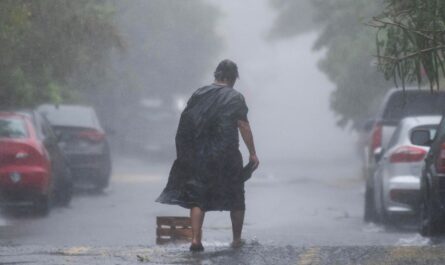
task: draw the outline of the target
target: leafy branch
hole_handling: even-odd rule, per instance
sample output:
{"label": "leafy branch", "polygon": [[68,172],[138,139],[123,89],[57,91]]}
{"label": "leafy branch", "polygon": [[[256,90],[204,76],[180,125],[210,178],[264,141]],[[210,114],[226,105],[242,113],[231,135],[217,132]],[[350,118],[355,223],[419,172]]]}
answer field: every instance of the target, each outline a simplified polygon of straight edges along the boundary
{"label": "leafy branch", "polygon": [[431,90],[440,88],[440,81],[445,77],[445,69],[444,65],[445,55],[445,2],[440,0],[385,0],[387,5],[384,11],[378,16],[373,17],[371,21],[367,25],[377,29],[376,40],[378,64],[379,68],[385,75],[386,79],[393,79],[397,86],[400,81],[404,89],[407,83],[417,82],[420,87],[423,83],[424,79],[428,80]]}

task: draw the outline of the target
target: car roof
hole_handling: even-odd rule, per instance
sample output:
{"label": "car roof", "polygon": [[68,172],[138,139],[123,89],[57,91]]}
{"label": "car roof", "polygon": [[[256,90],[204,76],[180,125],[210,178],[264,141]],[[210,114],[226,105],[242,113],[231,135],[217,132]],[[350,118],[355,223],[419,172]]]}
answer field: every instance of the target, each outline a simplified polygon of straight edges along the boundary
{"label": "car roof", "polygon": [[31,115],[31,111],[25,111],[22,110],[18,111],[0,111],[0,117],[14,117],[27,118],[31,118],[32,114]]}
{"label": "car roof", "polygon": [[403,118],[400,122],[400,124],[404,124],[403,125],[411,128],[414,127],[426,125],[438,125],[443,117],[439,115],[429,115],[427,116],[414,116]]}
{"label": "car roof", "polygon": [[420,88],[416,86],[408,86],[410,87],[400,88],[395,88],[395,87],[388,90],[387,95],[397,93],[401,93],[405,92],[410,93],[426,93],[424,92],[432,93],[430,92],[437,93],[445,93],[445,90],[433,90],[433,92],[430,88],[424,87],[420,87]]}
{"label": "car roof", "polygon": [[38,112],[45,116],[51,124],[57,126],[78,127],[97,128],[101,128],[99,123],[95,112],[93,108],[89,106],[77,105],[56,105],[44,104],[37,108]]}
{"label": "car roof", "polygon": [[442,115],[445,111],[445,105],[441,103],[445,100],[445,91],[440,91],[436,90],[432,91],[429,89],[422,89],[411,87],[409,87],[404,90],[400,89],[390,89],[385,96],[380,107],[377,117],[382,121],[399,122],[403,117],[413,116]]}

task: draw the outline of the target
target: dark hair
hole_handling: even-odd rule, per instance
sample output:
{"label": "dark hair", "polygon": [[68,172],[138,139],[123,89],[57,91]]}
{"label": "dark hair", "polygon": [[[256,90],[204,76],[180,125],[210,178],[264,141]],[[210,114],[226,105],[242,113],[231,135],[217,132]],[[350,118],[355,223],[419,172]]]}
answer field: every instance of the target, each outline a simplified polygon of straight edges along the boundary
{"label": "dark hair", "polygon": [[238,68],[236,64],[233,61],[226,59],[219,63],[214,73],[214,76],[216,80],[221,81],[227,80],[231,82],[235,81],[239,76],[238,72]]}

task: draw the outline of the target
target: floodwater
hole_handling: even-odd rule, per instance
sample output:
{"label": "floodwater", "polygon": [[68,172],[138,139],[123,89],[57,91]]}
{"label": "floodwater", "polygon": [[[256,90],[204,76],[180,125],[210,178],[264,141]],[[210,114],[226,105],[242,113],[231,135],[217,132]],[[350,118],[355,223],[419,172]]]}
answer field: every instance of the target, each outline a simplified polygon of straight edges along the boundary
{"label": "floodwater", "polygon": [[[282,264],[445,264],[445,253],[441,238],[431,241],[418,235],[414,226],[408,224],[399,228],[367,224],[362,221],[364,186],[355,149],[355,134],[338,129],[335,125],[335,116],[329,111],[329,95],[334,87],[317,68],[317,61],[324,53],[314,53],[311,48],[317,33],[309,33],[284,42],[265,42],[264,37],[273,18],[265,0],[221,1],[211,0],[224,8],[225,16],[218,29],[226,41],[226,49],[221,57],[234,59],[239,65],[241,78],[236,87],[244,93],[250,107],[250,117],[262,166],[246,185],[246,200],[247,210],[244,230],[245,246],[237,250],[230,249],[231,229],[228,213],[212,212],[207,214],[204,226],[204,253],[190,254],[186,243],[157,246],[155,242],[155,217],[163,215],[187,216],[189,212],[178,207],[161,205],[154,202],[166,183],[170,162],[155,162],[146,157],[126,158],[115,155],[114,172],[110,187],[102,193],[79,190],[69,208],[55,208],[48,217],[38,217],[23,213],[6,211],[0,222],[0,264]],[[257,19],[243,20],[247,14]],[[212,82],[211,77],[203,82]]]}
{"label": "floodwater", "polygon": [[[163,215],[187,216],[188,212],[180,207],[157,204],[154,200],[165,185],[169,164],[151,164],[146,161],[137,161],[133,159],[118,158],[110,189],[100,194],[83,190],[78,191],[69,208],[56,208],[46,218],[15,212],[6,212],[6,226],[0,227],[0,259],[2,263],[59,264],[133,264],[139,261],[150,264],[381,264],[382,259],[401,261],[393,264],[407,264],[400,262],[427,256],[433,265],[445,260],[442,239],[432,242],[419,236],[410,224],[401,228],[387,227],[363,223],[362,218],[363,202],[362,181],[356,177],[356,172],[343,164],[326,166],[323,172],[319,170],[296,172],[293,164],[271,164],[269,169],[277,173],[273,177],[260,170],[246,185],[247,210],[244,230],[245,246],[238,250],[230,249],[231,234],[229,213],[211,212],[206,215],[203,231],[205,252],[194,256],[188,252],[188,242],[157,246],[155,217]],[[331,263],[333,258],[344,263]],[[422,256],[410,255],[422,251]],[[353,263],[360,260],[364,263]]]}

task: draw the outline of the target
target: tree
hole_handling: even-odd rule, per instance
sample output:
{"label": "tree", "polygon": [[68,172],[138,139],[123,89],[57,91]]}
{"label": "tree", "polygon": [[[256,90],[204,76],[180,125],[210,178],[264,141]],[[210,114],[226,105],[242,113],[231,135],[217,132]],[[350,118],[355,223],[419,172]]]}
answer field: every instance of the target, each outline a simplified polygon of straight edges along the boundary
{"label": "tree", "polygon": [[29,107],[44,102],[51,101],[56,102],[69,97],[72,91],[68,86],[69,80],[76,72],[90,73],[99,71],[103,67],[103,63],[110,49],[121,46],[120,39],[113,24],[113,8],[109,1],[99,0],[78,0],[74,1],[64,0],[2,0],[0,4],[0,63],[0,107]]}
{"label": "tree", "polygon": [[385,0],[386,7],[380,15],[374,17],[370,25],[378,29],[376,38],[379,63],[379,67],[384,72],[386,79],[393,79],[396,83],[405,87],[405,84],[414,82],[421,86],[424,80],[427,79],[431,86],[431,91],[435,87],[440,89],[440,80],[445,76],[445,69],[444,65],[445,55],[445,2],[441,0]]}
{"label": "tree", "polygon": [[[315,50],[325,50],[326,54],[319,64],[320,69],[324,72],[336,86],[331,96],[331,108],[338,116],[338,124],[343,127],[349,124],[356,128],[360,127],[364,120],[374,114],[382,97],[392,84],[386,81],[378,71],[374,54],[376,54],[375,39],[375,32],[372,28],[366,27],[365,23],[371,19],[373,15],[379,12],[383,6],[377,1],[355,0],[333,0],[329,1],[317,0],[311,0],[314,12],[314,20],[319,30],[319,36],[314,46]],[[298,20],[296,21],[287,26],[297,27]],[[283,16],[284,12],[280,12],[278,16]],[[285,36],[293,36],[293,33]]]}

